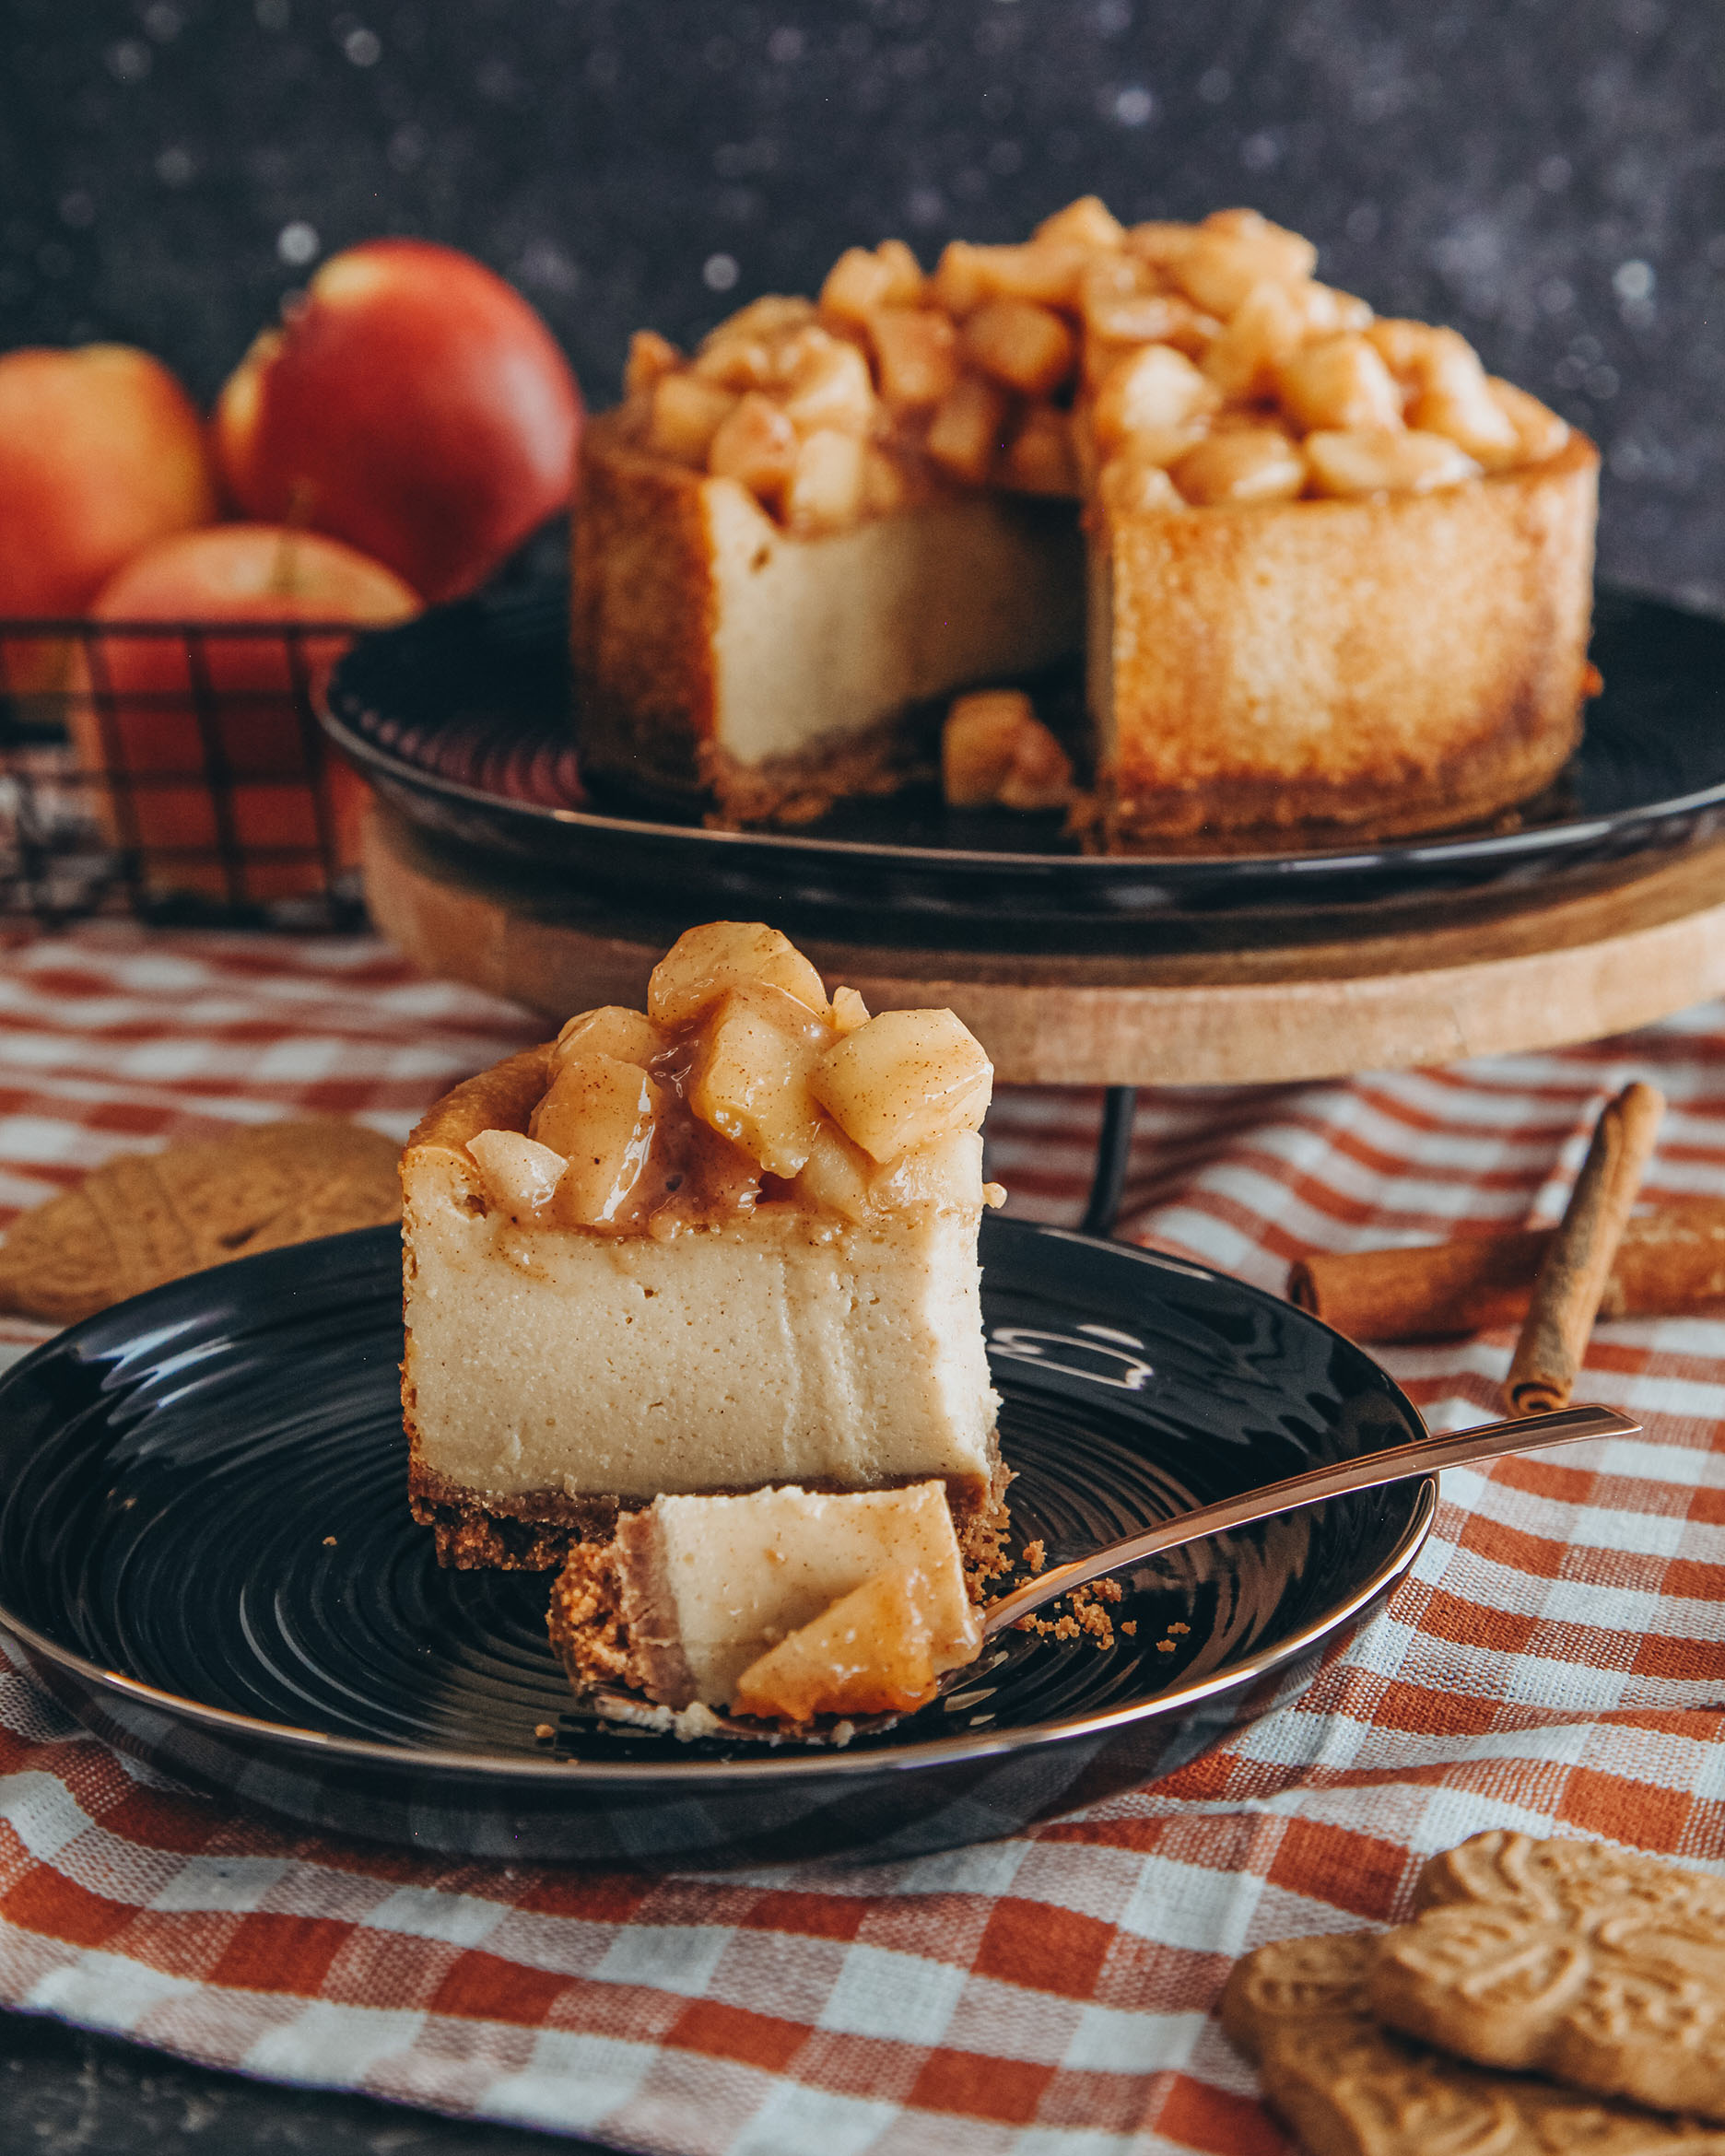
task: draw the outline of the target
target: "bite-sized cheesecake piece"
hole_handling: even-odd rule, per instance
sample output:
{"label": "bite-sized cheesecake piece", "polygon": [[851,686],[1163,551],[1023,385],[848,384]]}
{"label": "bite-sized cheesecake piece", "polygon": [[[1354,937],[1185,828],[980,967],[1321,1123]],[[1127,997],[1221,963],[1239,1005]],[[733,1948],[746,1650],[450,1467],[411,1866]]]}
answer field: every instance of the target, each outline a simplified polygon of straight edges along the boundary
{"label": "bite-sized cheesecake piece", "polygon": [[405,1405],[415,1517],[435,1528],[443,1563],[546,1568],[560,1563],[571,1541],[611,1534],[619,1513],[666,1494],[742,1492],[792,1481],[830,1490],[880,1489],[938,1478],[968,1542],[980,1553],[998,1531],[1003,1478],[980,1319],[977,1232],[984,1202],[980,1131],[992,1080],[986,1054],[950,1012],[898,1012],[870,1017],[854,990],[827,995],[818,975],[780,933],[758,924],[713,923],[685,934],[653,972],[645,1012],[608,1008],[577,1015],[557,1037],[461,1085],[421,1121],[404,1155]]}
{"label": "bite-sized cheesecake piece", "polygon": [[[1247,210],[1125,228],[1091,197],[1049,218],[1024,246],[949,245],[932,276],[899,242],[841,256],[816,300],[765,298],[739,311],[687,357],[651,333],[636,338],[624,406],[588,431],[574,561],[573,646],[585,756],[592,769],[660,791],[708,791],[722,822],[799,821],[841,795],[887,786],[928,748],[921,700],[1031,671],[1086,645],[1095,792],[1078,820],[1108,848],[1282,845],[1424,828],[1491,814],[1539,791],[1574,750],[1585,686],[1598,453],[1533,397],[1493,378],[1456,331],[1390,319],[1316,279],[1313,245]],[[1007,774],[991,798],[1014,806],[1057,798],[1055,787]]]}
{"label": "bite-sized cheesecake piece", "polygon": [[893,1491],[827,1494],[791,1485],[737,1496],[665,1496],[621,1518],[612,1541],[576,1546],[554,1589],[549,1620],[552,1641],[580,1693],[623,1690],[675,1711],[699,1705],[801,1726],[819,1716],[910,1711],[931,1697],[942,1673],[974,1659],[981,1642],[942,1482],[933,1481]]}

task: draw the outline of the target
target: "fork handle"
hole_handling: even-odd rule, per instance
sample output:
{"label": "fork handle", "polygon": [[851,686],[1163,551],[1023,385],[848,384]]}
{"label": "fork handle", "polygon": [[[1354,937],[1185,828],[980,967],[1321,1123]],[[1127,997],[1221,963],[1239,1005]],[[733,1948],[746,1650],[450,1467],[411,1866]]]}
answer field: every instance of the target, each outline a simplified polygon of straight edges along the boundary
{"label": "fork handle", "polygon": [[1444,1469],[1587,1438],[1635,1435],[1642,1426],[1631,1418],[1605,1407],[1584,1405],[1487,1424],[1466,1431],[1422,1437],[1404,1445],[1315,1468],[1252,1492],[1202,1507],[1044,1573],[997,1599],[983,1612],[983,1635],[990,1638],[1051,1600],[1114,1571],[1202,1539],[1331,1498],[1435,1473]]}

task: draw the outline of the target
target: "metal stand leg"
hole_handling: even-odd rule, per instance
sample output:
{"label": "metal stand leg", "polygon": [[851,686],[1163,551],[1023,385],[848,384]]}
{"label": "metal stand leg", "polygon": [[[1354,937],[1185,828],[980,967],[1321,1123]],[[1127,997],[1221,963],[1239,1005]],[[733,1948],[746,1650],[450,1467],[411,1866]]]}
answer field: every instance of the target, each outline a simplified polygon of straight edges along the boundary
{"label": "metal stand leg", "polygon": [[1132,1086],[1112,1086],[1107,1089],[1097,1146],[1097,1163],[1090,1195],[1080,1224],[1081,1232],[1100,1237],[1111,1236],[1121,1201],[1127,1174],[1138,1088]]}

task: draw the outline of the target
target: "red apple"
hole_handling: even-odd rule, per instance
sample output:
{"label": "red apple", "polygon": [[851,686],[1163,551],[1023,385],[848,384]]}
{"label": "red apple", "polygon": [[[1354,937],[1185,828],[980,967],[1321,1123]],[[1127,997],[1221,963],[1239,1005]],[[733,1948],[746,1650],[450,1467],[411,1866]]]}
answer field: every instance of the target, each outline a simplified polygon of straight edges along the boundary
{"label": "red apple", "polygon": [[[94,345],[73,350],[25,348],[0,357],[0,616],[81,615],[114,571],[143,546],[165,535],[210,522],[217,510],[204,424],[185,392],[166,367],[142,351],[120,345]],[[8,686],[18,693],[53,687],[63,676],[66,650],[58,643],[8,639],[4,651]]]}
{"label": "red apple", "polygon": [[[358,779],[323,753],[305,707],[350,639],[337,632],[297,639],[245,632],[243,625],[334,622],[381,626],[417,614],[420,600],[392,570],[337,541],[282,526],[227,525],[167,539],[140,553],[102,590],[91,612],[98,622],[197,624],[191,636],[104,633],[78,668],[72,705],[72,728],[83,765],[130,779],[111,794],[108,827],[115,842],[140,847],[152,890],[193,890],[247,902],[317,891],[325,880],[321,844],[331,836],[345,865],[357,859],[352,826]],[[210,774],[225,775],[231,819],[225,834]],[[247,856],[237,888],[222,855],[225,838]]]}
{"label": "red apple", "polygon": [[470,256],[430,242],[387,239],[332,257],[279,328],[261,334],[222,392],[215,417],[218,455],[230,493],[250,517],[305,524],[342,538],[393,568],[431,603],[471,590],[570,497],[583,406],[573,374],[541,317],[509,285]]}

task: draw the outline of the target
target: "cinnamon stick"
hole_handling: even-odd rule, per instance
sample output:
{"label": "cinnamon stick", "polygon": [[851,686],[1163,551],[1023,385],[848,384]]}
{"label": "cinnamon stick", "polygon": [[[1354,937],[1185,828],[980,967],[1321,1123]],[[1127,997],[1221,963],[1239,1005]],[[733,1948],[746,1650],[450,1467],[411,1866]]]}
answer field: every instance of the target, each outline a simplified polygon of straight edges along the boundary
{"label": "cinnamon stick", "polygon": [[1508,1412],[1516,1417],[1560,1408],[1568,1401],[1602,1297],[1606,1282],[1652,1152],[1665,1103],[1657,1088],[1636,1081],[1604,1107],[1564,1215],[1542,1263],[1505,1387]]}
{"label": "cinnamon stick", "polygon": [[[1438,1340],[1522,1322],[1530,1306],[1533,1283],[1555,1229],[1519,1229],[1467,1235],[1442,1245],[1402,1247],[1344,1254],[1309,1252],[1291,1265],[1285,1292],[1291,1301],[1358,1342],[1381,1343]],[[1608,1276],[1599,1317],[1688,1316],[1725,1308],[1725,1199],[1675,1200],[1630,1219]]]}

